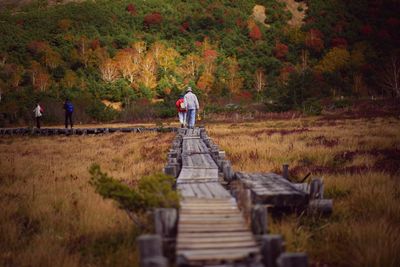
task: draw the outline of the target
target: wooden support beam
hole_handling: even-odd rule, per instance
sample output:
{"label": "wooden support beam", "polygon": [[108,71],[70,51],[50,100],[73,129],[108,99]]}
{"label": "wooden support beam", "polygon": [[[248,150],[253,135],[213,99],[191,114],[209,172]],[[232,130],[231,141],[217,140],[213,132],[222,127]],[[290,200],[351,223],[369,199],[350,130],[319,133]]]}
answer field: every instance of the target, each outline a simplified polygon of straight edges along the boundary
{"label": "wooden support beam", "polygon": [[176,209],[172,208],[158,208],[154,210],[154,214],[155,230],[156,234],[159,235],[164,238],[174,237],[176,235],[177,225],[178,213]]}
{"label": "wooden support beam", "polygon": [[139,251],[140,267],[167,267],[168,263],[167,259],[163,256],[162,241],[161,237],[158,235],[142,235],[137,238],[137,240]]}
{"label": "wooden support beam", "polygon": [[277,259],[283,251],[283,240],[281,235],[263,235],[261,239],[261,249],[262,263],[263,263],[265,267],[277,267],[276,261]]}
{"label": "wooden support beam", "polygon": [[254,235],[263,235],[267,233],[267,207],[263,205],[254,205],[251,209],[251,228]]}
{"label": "wooden support beam", "polygon": [[307,257],[305,253],[294,253],[284,252],[286,253],[282,253],[277,260],[277,267],[307,267],[308,265],[308,261]]}
{"label": "wooden support beam", "polygon": [[282,166],[282,175],[285,179],[289,180],[289,165],[286,163],[285,162]]}
{"label": "wooden support beam", "polygon": [[329,215],[332,213],[333,209],[333,200],[331,199],[314,199],[309,201],[308,210],[308,212],[312,214]]}
{"label": "wooden support beam", "polygon": [[323,179],[316,178],[312,180],[310,184],[310,199],[323,199],[323,195],[324,187],[322,180]]}

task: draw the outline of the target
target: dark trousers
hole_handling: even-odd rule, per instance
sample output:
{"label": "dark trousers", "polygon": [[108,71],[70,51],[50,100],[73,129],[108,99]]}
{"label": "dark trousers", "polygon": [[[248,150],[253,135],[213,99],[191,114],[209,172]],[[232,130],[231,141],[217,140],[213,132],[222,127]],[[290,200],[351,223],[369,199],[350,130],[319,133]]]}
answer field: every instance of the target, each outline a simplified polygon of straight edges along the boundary
{"label": "dark trousers", "polygon": [[73,126],[72,113],[68,112],[66,112],[65,115],[65,128],[68,128],[68,120],[71,126],[72,129]]}
{"label": "dark trousers", "polygon": [[41,123],[41,117],[39,116],[37,117],[36,118],[36,126],[39,130],[40,129]]}

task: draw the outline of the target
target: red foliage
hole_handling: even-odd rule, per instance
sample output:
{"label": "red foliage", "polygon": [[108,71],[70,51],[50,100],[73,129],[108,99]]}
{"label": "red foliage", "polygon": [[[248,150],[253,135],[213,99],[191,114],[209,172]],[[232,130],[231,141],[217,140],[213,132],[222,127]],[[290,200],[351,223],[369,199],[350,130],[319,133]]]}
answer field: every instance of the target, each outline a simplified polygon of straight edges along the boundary
{"label": "red foliage", "polygon": [[380,16],[381,10],[378,8],[369,8],[368,12],[368,16],[371,18],[378,18]]}
{"label": "red foliage", "polygon": [[90,45],[92,50],[95,50],[100,47],[100,43],[99,39],[96,39],[92,40]]}
{"label": "red foliage", "polygon": [[313,76],[314,80],[320,83],[323,83],[324,81],[324,77],[322,73],[323,72],[318,71],[314,71],[316,72],[313,72]]}
{"label": "red foliage", "polygon": [[20,19],[16,21],[16,23],[17,25],[22,27],[23,25],[24,27],[24,22],[26,22],[22,19]]}
{"label": "red foliage", "polygon": [[47,49],[48,45],[46,42],[42,41],[38,41],[34,40],[27,44],[27,50],[34,54],[37,54],[42,52],[46,50],[44,49]]}
{"label": "red foliage", "polygon": [[133,4],[129,4],[126,8],[126,9],[131,15],[135,15],[137,14],[135,5]]}
{"label": "red foliage", "polygon": [[260,40],[262,36],[261,32],[258,26],[256,25],[254,25],[251,30],[249,34],[250,38],[254,41]]}
{"label": "red foliage", "polygon": [[386,40],[390,39],[391,37],[389,33],[386,29],[381,29],[377,34],[379,38],[379,39]]}
{"label": "red foliage", "polygon": [[276,58],[280,59],[284,59],[288,53],[289,51],[289,49],[287,45],[279,42],[277,42],[275,46],[274,53]]}
{"label": "red foliage", "polygon": [[188,31],[186,30],[188,29],[190,25],[189,26],[189,22],[186,21],[182,23],[180,29],[181,33],[182,32]]}
{"label": "red foliage", "polygon": [[152,12],[154,13],[147,14],[144,18],[144,22],[147,26],[156,25],[160,25],[163,20],[163,18],[161,14],[157,12]]}
{"label": "red foliage", "polygon": [[243,91],[243,92],[238,93],[233,96],[232,101],[235,103],[251,103],[253,97],[251,92],[247,91]]}
{"label": "red foliage", "polygon": [[360,30],[360,31],[363,35],[368,36],[372,34],[373,33],[373,29],[372,26],[367,24],[367,25],[362,26]]}
{"label": "red foliage", "polygon": [[333,28],[333,30],[334,32],[339,34],[343,32],[345,25],[345,23],[343,21],[339,21]]}
{"label": "red foliage", "polygon": [[391,17],[387,19],[386,22],[389,26],[395,28],[395,27],[399,27],[400,25],[400,19]]}
{"label": "red foliage", "polygon": [[236,20],[235,24],[236,22],[236,26],[240,27],[240,28],[244,26],[246,24],[241,20],[243,19],[240,18],[236,19]]}
{"label": "red foliage", "polygon": [[323,36],[322,32],[317,29],[310,29],[307,34],[305,42],[306,46],[318,52],[320,52],[323,50],[324,46]]}
{"label": "red foliage", "polygon": [[209,50],[205,50],[203,53],[203,57],[206,59],[208,59],[212,60],[216,59],[218,55],[217,51],[212,49],[207,49]]}
{"label": "red foliage", "polygon": [[336,47],[347,48],[348,44],[347,40],[344,38],[340,37],[336,37],[331,40],[331,45],[332,47]]}
{"label": "red foliage", "polygon": [[202,46],[202,42],[200,41],[195,41],[195,43],[194,43],[196,47],[201,47]]}

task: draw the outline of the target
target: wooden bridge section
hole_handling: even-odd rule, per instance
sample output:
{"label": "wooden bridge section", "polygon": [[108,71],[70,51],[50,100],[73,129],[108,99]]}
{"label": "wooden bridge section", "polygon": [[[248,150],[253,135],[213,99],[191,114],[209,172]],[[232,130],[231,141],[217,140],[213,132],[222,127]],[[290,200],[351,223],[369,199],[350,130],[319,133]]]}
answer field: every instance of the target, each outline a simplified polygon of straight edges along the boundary
{"label": "wooden bridge section", "polygon": [[177,266],[217,266],[230,267],[241,266],[258,267],[262,266],[273,267],[308,267],[307,256],[303,253],[292,253],[284,252],[282,236],[267,234],[267,209],[290,210],[300,211],[307,210],[328,213],[332,211],[332,201],[323,199],[323,184],[320,179],[313,180],[311,184],[303,183],[292,183],[284,176],[272,173],[251,173],[233,172],[230,162],[225,157],[225,152],[219,150],[218,146],[209,138],[204,129],[179,129],[168,154],[168,163],[164,169],[165,173],[176,177],[176,187],[181,195],[181,199],[179,211],[172,209],[156,209],[155,214],[156,235],[144,235],[138,238],[142,267],[164,267],[168,265],[165,255],[173,256],[169,262]]}
{"label": "wooden bridge section", "polygon": [[246,262],[252,261],[256,263],[260,259],[259,247],[241,213],[235,200],[231,195],[220,183],[218,166],[212,157],[210,149],[200,136],[200,129],[187,129],[182,136],[182,149],[181,154],[182,168],[177,180],[177,189],[181,192],[182,199],[179,214],[176,248],[177,265],[188,265],[201,266],[209,264],[219,264],[223,262],[235,262],[239,261]]}

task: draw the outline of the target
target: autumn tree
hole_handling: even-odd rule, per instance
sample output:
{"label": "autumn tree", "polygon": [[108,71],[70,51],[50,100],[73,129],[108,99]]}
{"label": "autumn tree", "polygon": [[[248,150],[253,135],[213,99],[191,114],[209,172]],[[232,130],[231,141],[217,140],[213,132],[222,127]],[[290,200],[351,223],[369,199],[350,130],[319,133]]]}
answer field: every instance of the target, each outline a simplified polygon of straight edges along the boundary
{"label": "autumn tree", "polygon": [[258,68],[255,73],[254,76],[254,88],[259,95],[266,87],[267,83],[267,81],[264,69],[260,68]]}
{"label": "autumn tree", "polygon": [[289,50],[288,46],[287,45],[280,42],[276,42],[274,50],[275,57],[279,59],[285,59],[287,54],[288,54]]}
{"label": "autumn tree", "polygon": [[306,36],[305,41],[306,46],[312,49],[317,52],[321,52],[324,48],[324,45],[323,36],[322,32],[316,29],[311,29],[307,32]]}
{"label": "autumn tree", "polygon": [[186,56],[181,64],[180,64],[178,72],[185,78],[195,80],[199,73],[201,64],[202,64],[202,58],[199,56],[193,53],[191,53]]}
{"label": "autumn tree", "polygon": [[65,88],[73,88],[73,87],[78,85],[79,80],[77,74],[73,71],[69,69],[67,70],[66,71],[64,76],[61,80],[60,84]]}
{"label": "autumn tree", "polygon": [[133,49],[131,48],[127,48],[122,50],[118,51],[114,58],[114,59],[117,64],[118,69],[122,76],[126,79],[132,84],[137,77],[138,77],[139,73],[140,66],[138,61],[135,59],[138,57],[138,53]]}
{"label": "autumn tree", "polygon": [[108,58],[104,60],[100,66],[100,71],[102,79],[107,82],[111,82],[115,81],[118,77],[119,76],[118,69],[118,64],[113,59],[109,58]]}
{"label": "autumn tree", "polygon": [[158,12],[155,12],[145,15],[144,20],[144,24],[147,26],[151,26],[158,25],[162,23],[163,19],[162,15]]}
{"label": "autumn tree", "polygon": [[350,54],[347,49],[334,47],[330,50],[321,60],[316,67],[316,69],[325,72],[332,73],[336,71],[341,70],[348,66],[350,61]]}
{"label": "autumn tree", "polygon": [[140,83],[147,88],[153,89],[157,86],[156,71],[156,63],[151,52],[148,52],[143,59],[142,63],[141,64]]}
{"label": "autumn tree", "polygon": [[400,97],[400,59],[398,55],[392,55],[387,61],[387,62],[382,68],[380,74],[380,82],[381,86],[389,92],[393,94],[398,98]]}
{"label": "autumn tree", "polygon": [[176,67],[176,60],[179,56],[179,54],[175,49],[171,48],[166,48],[168,49],[163,50],[162,49],[158,59],[158,63],[161,69],[165,72],[168,70],[170,70],[174,71]]}
{"label": "autumn tree", "polygon": [[245,80],[241,76],[239,72],[240,68],[237,59],[234,57],[229,57],[227,60],[227,73],[228,71],[227,80],[227,87],[232,94],[236,94],[240,92],[243,86],[243,81]]}

